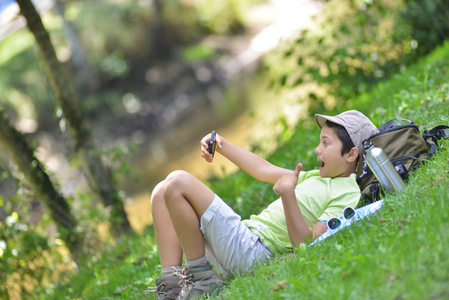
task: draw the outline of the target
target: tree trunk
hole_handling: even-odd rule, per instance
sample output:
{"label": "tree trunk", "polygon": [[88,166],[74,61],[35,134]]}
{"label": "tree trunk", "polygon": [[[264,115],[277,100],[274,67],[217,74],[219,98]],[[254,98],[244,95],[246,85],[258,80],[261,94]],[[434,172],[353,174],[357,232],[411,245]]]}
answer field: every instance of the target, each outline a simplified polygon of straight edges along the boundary
{"label": "tree trunk", "polygon": [[27,21],[27,25],[34,36],[36,40],[46,74],[61,108],[75,142],[76,151],[82,165],[87,172],[91,188],[99,195],[107,209],[110,210],[110,220],[113,231],[117,233],[130,230],[130,225],[126,216],[123,205],[115,188],[108,170],[103,163],[95,148],[94,142],[86,119],[83,114],[78,100],[73,87],[56,56],[55,52],[48,33],[44,27],[40,17],[32,3],[31,0],[17,0],[21,13]]}
{"label": "tree trunk", "polygon": [[82,244],[82,239],[75,231],[76,225],[76,221],[70,210],[69,204],[55,189],[48,175],[43,169],[41,164],[34,155],[33,151],[22,134],[9,124],[4,112],[0,110],[0,144],[2,148],[14,162],[22,173],[24,174],[27,181],[31,186],[36,194],[50,210],[51,216],[56,224],[62,240],[64,240],[72,255],[75,261],[79,262]]}

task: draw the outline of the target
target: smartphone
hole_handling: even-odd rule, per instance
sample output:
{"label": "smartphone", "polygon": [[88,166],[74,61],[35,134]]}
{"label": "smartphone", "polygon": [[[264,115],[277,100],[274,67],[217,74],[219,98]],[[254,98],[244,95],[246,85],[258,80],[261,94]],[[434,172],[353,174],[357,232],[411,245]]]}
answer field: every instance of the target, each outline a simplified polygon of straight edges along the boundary
{"label": "smartphone", "polygon": [[212,131],[210,140],[208,146],[208,152],[212,154],[214,156],[216,146],[215,135],[216,137],[216,132],[214,131]]}

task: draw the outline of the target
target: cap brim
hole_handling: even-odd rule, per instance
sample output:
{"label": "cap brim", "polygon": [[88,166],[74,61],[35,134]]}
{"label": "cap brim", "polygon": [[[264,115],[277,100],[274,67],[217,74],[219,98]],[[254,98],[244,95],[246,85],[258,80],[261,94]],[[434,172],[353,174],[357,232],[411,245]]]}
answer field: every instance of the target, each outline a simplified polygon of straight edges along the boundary
{"label": "cap brim", "polygon": [[314,118],[317,125],[320,129],[323,127],[326,121],[327,120],[320,115],[319,114],[315,114],[315,118]]}
{"label": "cap brim", "polygon": [[330,121],[334,123],[343,126],[344,128],[346,124],[342,124],[341,120],[340,119],[333,116],[322,115],[320,114],[315,114],[315,121],[318,126],[320,129],[323,128],[326,122],[326,121]]}

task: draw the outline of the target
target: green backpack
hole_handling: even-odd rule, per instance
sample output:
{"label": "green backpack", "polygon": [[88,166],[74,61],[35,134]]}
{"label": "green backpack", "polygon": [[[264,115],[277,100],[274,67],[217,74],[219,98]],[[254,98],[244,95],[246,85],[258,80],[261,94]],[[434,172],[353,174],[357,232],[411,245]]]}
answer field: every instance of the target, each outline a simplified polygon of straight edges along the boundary
{"label": "green backpack", "polygon": [[[440,139],[449,137],[449,127],[444,125],[438,126],[429,131],[425,131],[421,134],[418,127],[410,120],[394,118],[380,127],[378,133],[373,135],[363,142],[371,140],[375,147],[379,147],[383,149],[402,178],[406,181],[410,172],[414,170],[436,153],[437,150],[440,149],[439,142]],[[369,168],[365,161],[365,150],[363,149],[361,155],[361,160],[358,165],[357,172],[357,182],[362,192],[361,206],[362,206],[382,198],[384,193],[381,183],[377,179]]]}

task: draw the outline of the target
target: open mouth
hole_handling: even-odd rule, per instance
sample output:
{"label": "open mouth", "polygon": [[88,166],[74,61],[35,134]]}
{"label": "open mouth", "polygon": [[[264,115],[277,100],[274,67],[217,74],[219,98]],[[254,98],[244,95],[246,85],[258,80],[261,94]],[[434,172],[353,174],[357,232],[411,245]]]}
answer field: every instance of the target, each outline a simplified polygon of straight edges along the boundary
{"label": "open mouth", "polygon": [[324,167],[325,163],[323,161],[319,161],[321,162],[321,168]]}

